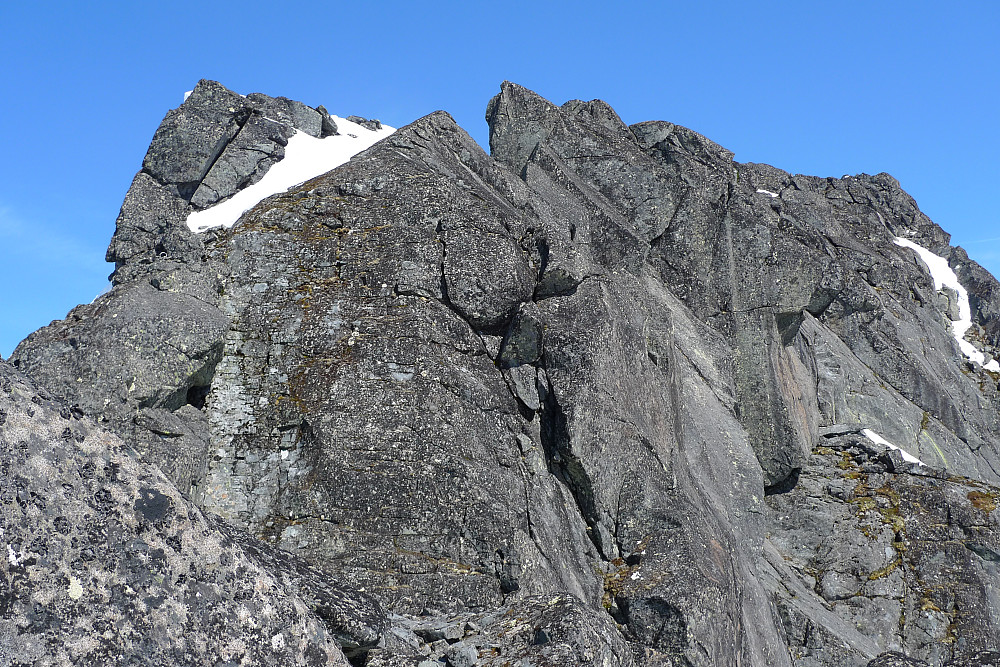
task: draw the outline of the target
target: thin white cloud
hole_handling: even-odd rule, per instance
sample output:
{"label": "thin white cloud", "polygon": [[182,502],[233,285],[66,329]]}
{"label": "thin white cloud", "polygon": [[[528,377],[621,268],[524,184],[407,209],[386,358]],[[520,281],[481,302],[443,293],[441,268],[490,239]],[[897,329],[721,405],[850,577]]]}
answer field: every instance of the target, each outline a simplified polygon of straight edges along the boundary
{"label": "thin white cloud", "polygon": [[38,266],[40,270],[50,272],[53,265],[60,267],[70,281],[72,275],[81,271],[88,273],[110,272],[109,265],[105,262],[102,244],[69,234],[41,221],[26,222],[9,207],[0,205],[0,262],[7,264],[21,257],[26,264]]}
{"label": "thin white cloud", "polygon": [[15,231],[19,231],[21,227],[20,223],[16,221],[9,207],[0,206],[0,235],[6,236]]}

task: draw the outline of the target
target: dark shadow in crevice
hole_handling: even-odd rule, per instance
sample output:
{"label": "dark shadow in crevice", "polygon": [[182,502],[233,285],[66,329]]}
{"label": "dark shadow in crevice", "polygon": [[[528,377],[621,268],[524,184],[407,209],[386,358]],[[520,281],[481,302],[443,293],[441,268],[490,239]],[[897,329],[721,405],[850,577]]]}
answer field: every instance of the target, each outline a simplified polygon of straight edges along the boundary
{"label": "dark shadow in crevice", "polygon": [[787,493],[793,490],[798,483],[801,470],[800,468],[794,468],[786,478],[772,485],[764,487],[764,495],[767,496]]}
{"label": "dark shadow in crevice", "polygon": [[211,384],[207,385],[198,385],[189,387],[186,394],[186,404],[191,405],[200,410],[204,409],[207,397],[211,389]]}

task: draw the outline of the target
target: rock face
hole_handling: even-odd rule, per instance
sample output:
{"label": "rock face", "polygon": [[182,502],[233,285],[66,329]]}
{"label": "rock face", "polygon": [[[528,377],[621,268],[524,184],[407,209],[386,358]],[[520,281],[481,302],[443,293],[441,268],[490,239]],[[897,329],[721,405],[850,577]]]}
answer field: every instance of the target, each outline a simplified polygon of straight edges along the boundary
{"label": "rock face", "polygon": [[509,82],[489,104],[490,156],[442,111],[417,120],[335,170],[258,204],[231,229],[195,235],[183,223],[189,210],[210,205],[260,177],[292,132],[330,133],[324,113],[278,98],[237,95],[204,81],[180,109],[167,114],[123,206],[108,258],[117,263],[113,291],[26,339],[11,361],[62,400],[119,434],[170,479],[252,561],[288,590],[325,590],[331,602],[306,605],[359,665],[661,665],[666,666],[989,665],[1000,650],[1000,397],[998,375],[963,357],[951,330],[957,295],[940,293],[917,254],[893,241],[902,236],[948,259],[970,295],[974,343],[992,359],[1000,347],[1000,284],[948,240],[888,175],[821,179],[733,161],[733,154],[688,129],[660,121],[628,126],[602,101],[553,104]]}
{"label": "rock face", "polygon": [[312,109],[299,102],[255,93],[245,97],[232,92],[215,82],[202,79],[180,107],[169,112],[156,132],[138,173],[126,197],[106,259],[116,263],[115,284],[123,282],[139,271],[157,269],[169,271],[170,263],[199,264],[203,244],[181,224],[191,210],[203,209],[231,196],[241,189],[258,181],[271,166],[282,159],[288,138],[297,130],[318,138],[337,133],[337,127],[324,108]]}
{"label": "rock face", "polygon": [[[4,362],[0,362],[0,483],[4,557],[0,564],[0,657],[4,664],[206,664],[222,661],[231,664],[348,665],[332,635],[295,590],[265,568],[253,549],[244,548],[181,496],[158,469],[142,461],[115,436],[101,430],[82,413],[57,402]],[[284,561],[279,571],[294,571],[295,561],[276,551],[273,556]]]}

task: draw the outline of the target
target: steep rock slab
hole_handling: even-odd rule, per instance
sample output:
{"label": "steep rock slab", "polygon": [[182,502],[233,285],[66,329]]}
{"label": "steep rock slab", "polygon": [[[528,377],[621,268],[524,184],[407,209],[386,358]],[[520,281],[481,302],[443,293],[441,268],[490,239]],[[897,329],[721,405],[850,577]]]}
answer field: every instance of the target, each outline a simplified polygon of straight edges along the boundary
{"label": "steep rock slab", "polygon": [[[221,453],[210,461],[204,504],[252,526],[254,530],[313,558],[335,561],[399,611],[493,607],[515,590],[543,592],[568,588],[581,596],[600,599],[599,579],[592,572],[593,551],[578,515],[546,512],[542,521],[550,530],[550,563],[530,536],[528,502],[531,494],[565,501],[555,479],[528,487],[525,453],[537,448],[490,353],[520,300],[530,300],[534,281],[530,254],[517,243],[520,214],[510,206],[486,207],[499,196],[457,156],[489,161],[446,114],[435,114],[398,132],[350,164],[260,208],[230,230],[219,250],[232,277],[223,306],[233,319],[215,389],[208,398],[212,436]],[[482,280],[478,271],[450,267],[476,266],[493,271],[494,280]]]}
{"label": "steep rock slab", "polygon": [[[750,164],[741,177],[756,188],[758,183],[781,193],[771,201],[781,216],[782,226],[799,239],[809,230],[819,230],[819,240],[832,260],[822,279],[814,285],[815,302],[790,321],[797,327],[808,312],[838,337],[861,363],[871,369],[880,384],[888,386],[928,416],[920,423],[937,422],[951,433],[950,442],[931,455],[954,472],[997,482],[997,376],[967,361],[958,350],[951,335],[946,303],[935,291],[925,266],[911,252],[894,244],[895,237],[904,235],[948,255],[947,234],[926,218],[889,175],[821,179],[775,175],[773,168],[762,169]],[[898,428],[891,419],[878,419],[874,411],[865,417],[884,429]],[[857,417],[834,417],[827,410],[821,417],[822,427]],[[848,387],[847,394],[858,392],[856,387]]]}
{"label": "steep rock slab", "polygon": [[[799,393],[795,356],[787,352],[805,312],[822,319],[880,378],[955,434],[958,451],[945,451],[945,458],[976,462],[947,465],[959,473],[996,479],[995,444],[998,437],[996,377],[978,368],[967,369],[949,339],[940,301],[928,285],[926,271],[892,241],[905,233],[948,256],[947,235],[923,215],[894,179],[886,175],[833,179],[792,176],[766,165],[733,164],[732,154],[687,129],[661,122],[641,123],[625,130],[614,114],[597,103],[570,102],[560,108],[514,84],[505,84],[488,109],[493,153],[537,190],[550,191],[553,183],[563,184],[592,203],[590,214],[613,220],[621,234],[642,234],[650,217],[634,204],[645,200],[668,212],[666,224],[635,255],[648,257],[668,286],[701,318],[726,335],[735,347],[740,421],[748,432],[769,486],[779,484],[798,468],[812,445],[821,416]],[[986,319],[992,306],[977,307],[975,318]],[[984,282],[975,292],[989,295],[988,279],[977,273]],[[912,343],[927,340],[919,352]]]}
{"label": "steep rock slab", "polygon": [[0,563],[0,654],[10,664],[107,664],[150,665],[214,662],[221,659],[252,665],[348,665],[331,633],[282,579],[263,568],[253,553],[231,539],[181,496],[156,468],[141,462],[121,441],[75,411],[53,400],[5,363],[0,362],[0,494],[3,500],[0,536],[5,556]]}
{"label": "steep rock slab", "polygon": [[[931,466],[965,472],[977,479],[994,480],[997,454],[993,448],[985,447],[974,450],[932,413],[915,404],[889,385],[850,349],[829,327],[806,313],[794,344],[802,368],[807,369],[801,383],[811,393],[815,394],[820,416],[820,430],[858,433],[867,428]],[[995,394],[995,386],[984,382],[979,396],[972,406],[982,405]],[[911,329],[907,336],[909,341],[918,341],[920,335]],[[919,344],[914,353],[918,354],[925,344]],[[950,389],[954,385],[942,385]]]}
{"label": "steep rock slab", "polygon": [[[574,234],[602,249],[622,247],[621,258],[598,258],[606,268],[635,271],[654,250],[662,257],[664,237],[675,233],[701,247],[690,247],[686,255],[700,261],[718,261],[707,274],[722,282],[714,295],[701,288],[699,297],[716,301],[716,313],[725,310],[734,320],[731,330],[740,353],[736,356],[742,420],[761,462],[768,486],[783,480],[795,468],[801,452],[808,449],[809,433],[793,418],[799,411],[791,409],[779,388],[787,382],[781,376],[774,358],[781,355],[780,337],[771,310],[774,279],[745,280],[754,273],[726,263],[736,261],[750,263],[758,259],[754,253],[733,253],[734,244],[761,243],[765,211],[730,207],[731,181],[735,180],[732,154],[683,128],[666,124],[646,124],[638,135],[602,103],[571,102],[559,108],[517,85],[506,83],[488,108],[491,151],[517,173],[522,173],[529,186],[540,190],[567,189],[586,204],[580,223],[573,224]],[[629,244],[609,242],[609,233],[631,240]],[[680,156],[661,157],[667,144]],[[596,227],[601,241],[587,239]],[[746,222],[734,224],[732,210]],[[757,283],[762,294],[751,292]],[[696,273],[692,266],[683,273]]]}

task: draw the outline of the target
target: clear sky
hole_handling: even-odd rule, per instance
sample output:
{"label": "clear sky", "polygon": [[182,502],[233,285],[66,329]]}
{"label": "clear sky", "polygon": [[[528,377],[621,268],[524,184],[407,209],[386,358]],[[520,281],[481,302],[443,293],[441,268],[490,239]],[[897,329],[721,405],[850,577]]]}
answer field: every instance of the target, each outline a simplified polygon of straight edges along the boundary
{"label": "clear sky", "polygon": [[1000,275],[1000,162],[1000,2],[970,0],[950,6],[925,0],[832,3],[763,1],[639,2],[544,1],[454,2],[173,1],[169,3],[59,0],[41,3],[1,2],[0,146],[0,355],[8,356],[21,338],[102,291],[112,267],[102,261],[120,204],[160,120],[200,78],[215,79],[240,93],[261,92],[327,106],[333,114],[373,116],[398,127],[436,109],[446,109],[482,144],[486,145],[485,105],[505,78],[520,83],[558,104],[570,99],[604,98],[629,123],[659,118],[691,127],[735,152],[738,161],[766,162],[792,172],[825,176],[886,171],[896,176],[925,212],[992,273]]}

